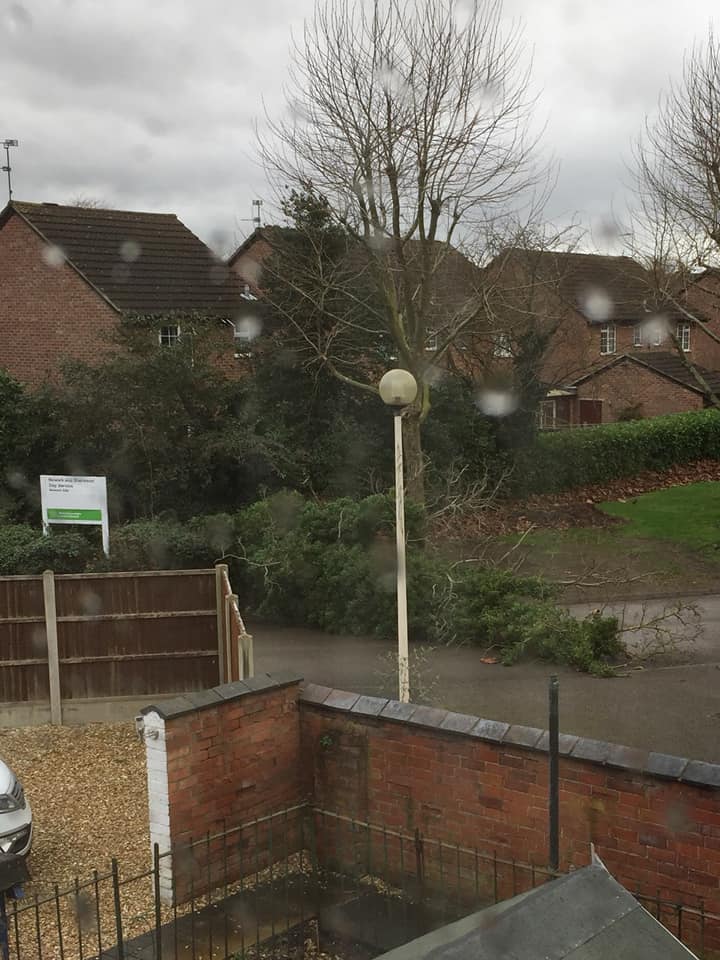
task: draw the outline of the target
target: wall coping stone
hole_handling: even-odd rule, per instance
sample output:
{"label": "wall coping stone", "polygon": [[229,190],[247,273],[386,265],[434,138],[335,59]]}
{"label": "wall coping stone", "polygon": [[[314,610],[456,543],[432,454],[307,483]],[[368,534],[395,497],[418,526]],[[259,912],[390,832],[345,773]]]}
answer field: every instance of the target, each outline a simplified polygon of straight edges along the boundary
{"label": "wall coping stone", "polygon": [[152,712],[167,720],[217,706],[221,704],[237,700],[249,695],[277,690],[302,682],[303,677],[284,671],[271,674],[259,674],[246,680],[220,685],[208,690],[190,691],[180,696],[162,702],[158,705],[151,705],[143,708],[139,713],[144,716]]}
{"label": "wall coping stone", "polygon": [[426,706],[418,706],[413,713],[411,717],[409,717],[407,722],[411,724],[416,725],[434,728],[440,728],[447,715],[447,710]]}
{"label": "wall coping stone", "polygon": [[410,719],[417,708],[417,706],[409,703],[401,702],[394,700],[389,700],[381,712],[380,717],[387,719],[395,720],[405,722]]}
{"label": "wall coping stone", "polygon": [[457,733],[469,733],[481,718],[471,715],[466,715],[455,712],[449,711],[446,716],[441,725],[441,730],[448,730]]}
{"label": "wall coping stone", "polygon": [[610,752],[611,744],[605,741],[601,741],[590,738],[580,737],[570,753],[573,758],[593,761],[603,765],[606,761]]}
{"label": "wall coping stone", "polygon": [[543,733],[542,729],[521,725],[511,725],[502,738],[502,743],[528,747],[535,747],[542,737]]}
{"label": "wall coping stone", "polygon": [[[549,732],[532,727],[486,719],[430,707],[356,694],[309,683],[300,687],[300,701],[311,706],[347,714],[354,719],[368,718],[433,728],[450,737],[466,736],[537,752],[547,753],[549,748]],[[659,752],[561,733],[559,737],[560,755],[608,768],[683,782],[712,789],[720,789],[720,764],[683,758]],[[172,700],[159,707],[146,708],[143,713],[154,709],[163,716]]]}
{"label": "wall coping stone", "polygon": [[471,735],[478,738],[498,743],[502,741],[504,736],[508,731],[511,725],[506,722],[480,718],[471,730]]}
{"label": "wall coping stone", "polygon": [[384,698],[362,695],[357,701],[351,709],[351,713],[366,716],[378,716],[388,703],[388,699]]}

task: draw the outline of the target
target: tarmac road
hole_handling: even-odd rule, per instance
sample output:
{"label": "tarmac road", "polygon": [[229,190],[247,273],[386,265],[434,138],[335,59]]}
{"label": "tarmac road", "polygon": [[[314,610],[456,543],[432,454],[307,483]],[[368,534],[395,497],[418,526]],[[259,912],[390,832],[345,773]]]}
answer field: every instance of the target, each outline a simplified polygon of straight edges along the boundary
{"label": "tarmac road", "polygon": [[[702,634],[680,652],[628,672],[625,677],[601,680],[564,667],[541,662],[528,662],[509,667],[481,663],[481,651],[470,647],[436,647],[422,681],[427,688],[437,678],[431,698],[435,705],[483,717],[546,728],[548,679],[554,672],[560,679],[560,730],[649,750],[720,763],[720,595],[691,599],[698,611]],[[396,695],[384,658],[394,645],[372,638],[336,636],[299,628],[283,628],[257,623],[248,626],[255,638],[255,662],[257,671],[292,670],[310,681],[366,694]],[[641,615],[642,602],[611,605],[625,608],[626,623]],[[647,604],[647,613],[655,615],[668,601],[651,600]],[[576,605],[572,612],[584,613],[591,605]],[[676,622],[675,631],[686,629]]]}

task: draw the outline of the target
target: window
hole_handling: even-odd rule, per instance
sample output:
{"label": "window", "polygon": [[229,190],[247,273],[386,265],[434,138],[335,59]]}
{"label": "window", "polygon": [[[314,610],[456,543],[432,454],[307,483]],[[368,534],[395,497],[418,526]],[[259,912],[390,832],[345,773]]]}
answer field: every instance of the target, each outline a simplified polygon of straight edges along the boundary
{"label": "window", "polygon": [[600,354],[605,355],[616,353],[616,329],[614,324],[606,324],[600,327]]}
{"label": "window", "polygon": [[642,325],[639,324],[634,326],[633,331],[633,346],[638,347],[643,347],[643,330]]}
{"label": "window", "polygon": [[253,339],[252,334],[253,331],[249,328],[247,321],[243,318],[238,318],[233,323],[234,345],[234,354],[236,358],[246,358],[252,356],[251,344]]}
{"label": "window", "polygon": [[179,325],[168,325],[166,326],[162,326],[159,331],[159,342],[161,346],[174,346],[180,340],[180,329]]}
{"label": "window", "polygon": [[679,323],[677,326],[676,336],[683,352],[690,352],[690,323]]}
{"label": "window", "polygon": [[538,426],[540,430],[548,430],[556,428],[557,418],[557,413],[556,402],[553,398],[552,400],[545,400],[541,401],[538,412]]}
{"label": "window", "polygon": [[512,343],[510,337],[507,333],[499,333],[494,336],[493,351],[493,356],[497,358],[509,358],[513,356]]}
{"label": "window", "polygon": [[437,351],[439,343],[438,333],[433,331],[428,331],[425,344],[425,350],[428,352],[433,352]]}

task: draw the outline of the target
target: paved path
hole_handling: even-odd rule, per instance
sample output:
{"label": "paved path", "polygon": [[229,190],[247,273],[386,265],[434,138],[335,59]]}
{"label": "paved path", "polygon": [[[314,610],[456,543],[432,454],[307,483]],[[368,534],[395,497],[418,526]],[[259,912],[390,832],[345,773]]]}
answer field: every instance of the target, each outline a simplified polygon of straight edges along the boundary
{"label": "paved path", "polygon": [[[547,678],[556,672],[561,682],[561,727],[562,731],[693,758],[720,762],[720,596],[696,598],[703,620],[703,635],[680,664],[650,666],[619,679],[598,679],[546,663],[524,663],[508,668],[480,663],[480,653],[474,648],[437,648],[425,678],[439,677],[432,699],[439,706],[494,719],[547,727]],[[383,658],[394,646],[372,638],[340,637],[309,630],[253,624],[257,670],[290,669],[315,682],[364,693],[394,695]],[[626,616],[638,615],[639,604],[627,604]]]}

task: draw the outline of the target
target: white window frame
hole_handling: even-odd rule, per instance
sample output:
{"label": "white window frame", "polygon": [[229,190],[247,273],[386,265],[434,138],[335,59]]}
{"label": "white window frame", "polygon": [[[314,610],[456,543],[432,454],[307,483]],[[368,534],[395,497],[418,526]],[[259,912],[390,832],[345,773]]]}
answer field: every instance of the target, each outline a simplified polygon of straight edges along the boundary
{"label": "white window frame", "polygon": [[252,357],[252,339],[246,336],[243,336],[238,333],[237,324],[241,322],[243,318],[239,317],[238,319],[231,321],[233,332],[234,355],[236,359]]}
{"label": "white window frame", "polygon": [[557,404],[555,398],[545,398],[540,403],[538,411],[538,426],[540,430],[551,430],[556,428],[557,424]]}
{"label": "white window frame", "polygon": [[643,332],[642,324],[636,324],[633,329],[633,347],[641,347],[644,345]]}
{"label": "white window frame", "polygon": [[428,331],[426,336],[425,347],[425,352],[436,352],[439,345],[439,339],[437,331]]}
{"label": "white window frame", "polygon": [[691,348],[691,324],[688,322],[682,322],[677,324],[676,335],[678,341],[683,352],[690,352]]}
{"label": "white window frame", "polygon": [[600,326],[600,355],[611,355],[616,353],[617,343],[616,325],[612,323],[607,323]]}
{"label": "white window frame", "polygon": [[512,343],[509,334],[502,332],[494,334],[493,341],[493,357],[505,359],[513,357]]}
{"label": "white window frame", "polygon": [[[160,346],[167,347],[175,346],[179,342],[181,335],[181,329],[179,324],[167,324],[160,327],[158,333],[158,341]],[[174,331],[174,333],[169,333],[169,331]]]}

